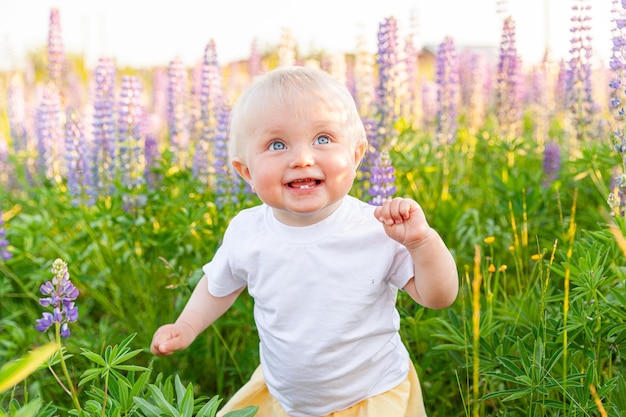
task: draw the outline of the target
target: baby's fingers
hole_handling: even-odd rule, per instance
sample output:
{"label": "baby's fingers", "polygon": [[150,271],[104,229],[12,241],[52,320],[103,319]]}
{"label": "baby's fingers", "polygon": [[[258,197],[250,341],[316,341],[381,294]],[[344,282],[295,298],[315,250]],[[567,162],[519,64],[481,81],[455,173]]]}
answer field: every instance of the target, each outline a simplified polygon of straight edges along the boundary
{"label": "baby's fingers", "polygon": [[375,214],[378,219],[383,223],[389,225],[396,223],[401,223],[409,219],[413,209],[417,207],[417,203],[410,199],[400,198],[395,198],[391,200],[384,201],[382,205],[376,209]]}
{"label": "baby's fingers", "polygon": [[166,327],[164,328],[158,329],[153,338],[150,348],[151,352],[155,355],[160,356],[171,355],[177,348],[179,336],[174,332]]}

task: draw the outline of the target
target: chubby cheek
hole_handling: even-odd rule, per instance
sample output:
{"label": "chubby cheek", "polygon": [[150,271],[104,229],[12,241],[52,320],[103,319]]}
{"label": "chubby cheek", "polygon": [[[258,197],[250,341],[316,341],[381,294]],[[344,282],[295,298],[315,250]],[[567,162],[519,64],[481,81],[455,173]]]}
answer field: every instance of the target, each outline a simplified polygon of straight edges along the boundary
{"label": "chubby cheek", "polygon": [[278,173],[278,170],[264,169],[258,169],[251,172],[249,184],[250,184],[251,188],[262,200],[264,196],[270,196],[278,192],[282,189],[282,182],[281,177]]}

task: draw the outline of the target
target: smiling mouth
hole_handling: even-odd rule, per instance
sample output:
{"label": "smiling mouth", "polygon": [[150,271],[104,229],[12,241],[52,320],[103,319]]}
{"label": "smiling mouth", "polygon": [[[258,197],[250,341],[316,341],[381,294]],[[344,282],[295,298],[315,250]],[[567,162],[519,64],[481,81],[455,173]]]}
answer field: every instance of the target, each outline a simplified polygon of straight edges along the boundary
{"label": "smiling mouth", "polygon": [[321,180],[317,180],[312,178],[308,178],[304,179],[301,179],[293,181],[287,184],[288,187],[294,189],[298,189],[302,190],[311,189],[321,184],[322,182]]}

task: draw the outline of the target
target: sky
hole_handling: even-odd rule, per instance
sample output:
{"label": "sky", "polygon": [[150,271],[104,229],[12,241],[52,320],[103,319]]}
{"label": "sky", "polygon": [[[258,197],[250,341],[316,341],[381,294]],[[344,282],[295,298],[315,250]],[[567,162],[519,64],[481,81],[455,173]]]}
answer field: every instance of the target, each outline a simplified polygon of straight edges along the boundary
{"label": "sky", "polygon": [[[152,65],[166,65],[177,56],[190,66],[201,60],[206,46],[211,39],[215,40],[218,59],[222,64],[249,57],[252,42],[255,38],[261,50],[278,44],[284,31],[288,28],[302,53],[321,51],[329,53],[354,52],[359,34],[363,36],[369,49],[375,53],[378,27],[385,18],[393,16],[398,21],[400,36],[413,32],[418,46],[437,47],[447,36],[451,36],[459,48],[469,45],[498,47],[500,41],[504,17],[510,15],[515,20],[517,49],[525,64],[541,60],[547,45],[553,58],[567,58],[568,54],[573,0],[317,0],[313,1],[281,0],[100,0],[0,0],[0,67],[22,66],[27,52],[46,45],[50,10],[55,6],[60,11],[63,40],[66,52],[84,54],[88,64],[93,66],[100,56],[112,56],[119,65],[136,67]],[[598,62],[609,62],[611,38],[610,0],[592,0],[591,21],[594,53]],[[504,12],[497,12],[497,3],[504,3]]]}

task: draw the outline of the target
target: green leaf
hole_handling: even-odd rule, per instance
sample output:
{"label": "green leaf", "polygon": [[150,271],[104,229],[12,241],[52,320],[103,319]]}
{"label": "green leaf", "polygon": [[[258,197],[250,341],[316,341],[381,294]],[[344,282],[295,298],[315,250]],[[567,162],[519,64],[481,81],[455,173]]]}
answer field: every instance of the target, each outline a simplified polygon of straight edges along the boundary
{"label": "green leaf", "polygon": [[135,396],[137,396],[142,392],[146,385],[149,377],[150,377],[150,370],[148,370],[148,371],[141,374],[137,379],[133,385],[130,395],[134,397]]}
{"label": "green leaf", "polygon": [[85,357],[92,362],[93,362],[102,367],[106,367],[106,363],[103,357],[100,355],[86,349],[82,349],[82,351],[81,355]]}
{"label": "green leaf", "polygon": [[161,409],[152,404],[146,400],[140,397],[134,397],[134,401],[138,406],[144,413],[145,415],[150,416],[157,416],[161,415]]}
{"label": "green leaf", "polygon": [[143,372],[150,370],[149,369],[149,368],[136,365],[119,365],[114,367],[116,368],[114,369],[126,371],[132,372],[130,371]]}
{"label": "green leaf", "polygon": [[181,408],[182,404],[183,397],[185,396],[186,390],[180,379],[179,375],[176,375],[174,379],[174,386],[176,394],[176,398],[178,405],[179,409]]}
{"label": "green leaf", "polygon": [[533,385],[532,379],[529,376],[525,375],[521,375],[516,378],[521,384],[522,384],[528,387],[532,387]]}
{"label": "green leaf", "polygon": [[120,364],[129,360],[136,356],[143,351],[139,349],[129,352],[125,352],[117,356],[113,359],[112,364],[117,367],[119,363]]}
{"label": "green leaf", "polygon": [[103,371],[99,368],[92,368],[87,370],[81,375],[81,379],[78,385],[81,386],[88,382],[93,380],[101,376],[102,372]]}
{"label": "green leaf", "polygon": [[524,388],[522,389],[515,389],[503,390],[494,392],[487,394],[481,398],[481,401],[494,398],[503,397],[502,401],[510,401],[516,399],[525,397],[529,395],[533,391],[529,388]]}
{"label": "green leaf", "polygon": [[517,378],[506,373],[495,371],[493,372],[484,372],[483,375],[490,376],[501,379],[502,380],[516,384],[520,383],[519,382]]}
{"label": "green leaf", "polygon": [[218,396],[214,396],[197,412],[196,417],[214,417],[222,400]]}
{"label": "green leaf", "polygon": [[504,368],[505,368],[510,372],[516,376],[519,376],[524,374],[524,373],[521,368],[517,366],[515,362],[511,359],[507,357],[502,356],[497,358],[498,362],[500,362]]}
{"label": "green leaf", "polygon": [[178,416],[178,410],[170,404],[159,388],[153,385],[149,385],[149,389],[152,397],[155,401],[156,406],[161,410],[169,415],[174,416]]}
{"label": "green leaf", "polygon": [[249,406],[245,408],[244,409],[232,411],[224,415],[224,417],[252,417],[256,415],[258,411],[259,407],[255,406]]}
{"label": "green leaf", "polygon": [[193,388],[192,384],[189,384],[180,403],[179,409],[181,417],[193,417],[194,405],[194,397]]}

